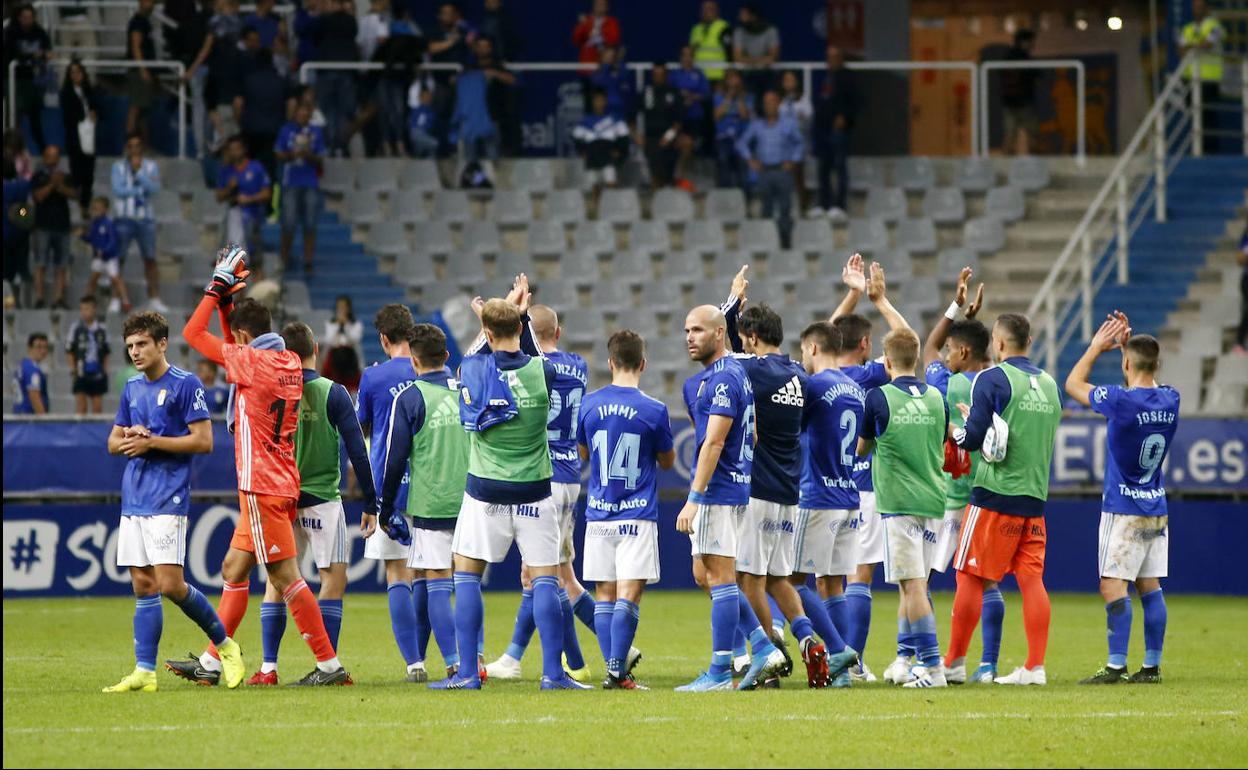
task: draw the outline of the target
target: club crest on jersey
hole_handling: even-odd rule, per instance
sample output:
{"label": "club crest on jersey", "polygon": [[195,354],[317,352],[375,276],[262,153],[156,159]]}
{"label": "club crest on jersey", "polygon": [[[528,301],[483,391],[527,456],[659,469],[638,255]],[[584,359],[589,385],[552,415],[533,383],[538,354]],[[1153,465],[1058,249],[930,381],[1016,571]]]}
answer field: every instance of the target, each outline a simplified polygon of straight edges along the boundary
{"label": "club crest on jersey", "polygon": [[161,388],[158,393],[157,400],[157,407],[163,407],[167,398],[168,392],[166,388]]}
{"label": "club crest on jersey", "polygon": [[461,399],[464,405],[472,405],[472,399],[470,395],[469,389],[466,385],[460,388]]}

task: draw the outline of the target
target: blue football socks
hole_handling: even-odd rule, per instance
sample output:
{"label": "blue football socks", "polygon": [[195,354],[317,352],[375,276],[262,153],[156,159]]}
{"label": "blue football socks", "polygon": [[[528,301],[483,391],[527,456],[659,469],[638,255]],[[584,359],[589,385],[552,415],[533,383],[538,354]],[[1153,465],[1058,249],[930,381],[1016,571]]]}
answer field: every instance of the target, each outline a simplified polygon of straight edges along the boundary
{"label": "blue football socks", "polygon": [[147,596],[137,596],[133,621],[133,633],[136,667],[146,671],[155,671],[158,648],[163,626],[162,596],[159,593]]}
{"label": "blue football socks", "polygon": [[1145,648],[1144,667],[1159,667],[1161,662],[1168,615],[1167,609],[1161,587],[1153,591],[1139,595],[1144,615],[1144,632]]}

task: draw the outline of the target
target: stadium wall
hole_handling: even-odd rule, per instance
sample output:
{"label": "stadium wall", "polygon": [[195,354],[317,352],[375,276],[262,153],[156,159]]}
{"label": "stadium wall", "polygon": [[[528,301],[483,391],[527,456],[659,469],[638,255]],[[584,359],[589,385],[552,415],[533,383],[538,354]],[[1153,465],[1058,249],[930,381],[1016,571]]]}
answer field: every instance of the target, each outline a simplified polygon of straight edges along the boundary
{"label": "stadium wall", "polygon": [[[4,420],[5,457],[23,459],[5,463],[4,546],[4,596],[124,595],[130,591],[127,574],[115,566],[118,491],[125,460],[102,452],[109,426],[106,422]],[[1238,533],[1246,507],[1245,446],[1248,442],[1248,421],[1228,419],[1187,419],[1181,423],[1166,469],[1172,509],[1169,591],[1248,595],[1248,575],[1239,569]],[[1072,416],[1059,427],[1052,482],[1055,498],[1048,507],[1049,544],[1046,579],[1053,591],[1095,591],[1099,490],[1104,464],[1104,421]],[[236,516],[232,440],[218,422],[214,452],[194,460],[195,500],[186,562],[190,578],[204,587],[220,587],[220,566]],[[676,469],[661,474],[662,520],[660,543],[663,588],[693,588],[688,540],[670,527],[685,497],[694,438],[686,420],[676,422],[678,461]],[[354,591],[382,591],[386,585],[380,563],[363,559],[363,542],[352,532],[350,576]],[[491,568],[486,581],[490,588],[513,590],[518,583],[519,561],[514,549],[508,560]],[[359,521],[359,503],[347,503],[349,521]],[[941,576],[932,582],[936,588],[952,588],[952,578]],[[309,562],[303,574],[316,575]]]}

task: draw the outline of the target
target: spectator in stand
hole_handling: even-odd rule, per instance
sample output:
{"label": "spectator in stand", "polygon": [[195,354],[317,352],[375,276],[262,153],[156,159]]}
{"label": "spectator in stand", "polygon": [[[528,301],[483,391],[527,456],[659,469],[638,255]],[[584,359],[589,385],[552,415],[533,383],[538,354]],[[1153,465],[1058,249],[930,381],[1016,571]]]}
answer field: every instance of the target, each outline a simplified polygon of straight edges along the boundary
{"label": "spectator in stand", "polygon": [[[241,82],[256,68],[257,55],[262,49],[259,32],[253,27],[243,25],[240,41],[240,60],[239,73],[241,90]],[[237,95],[235,101],[235,114],[241,118],[237,110]]]}
{"label": "spectator in stand", "polygon": [[14,408],[14,414],[34,414],[43,415],[48,413],[50,404],[48,395],[47,376],[41,365],[51,351],[48,337],[45,333],[35,332],[28,337],[27,356],[21,361],[17,375],[18,388],[17,401]]}
{"label": "spectator in stand", "polygon": [[[781,118],[793,121],[798,127],[805,147],[810,145],[810,130],[813,111],[810,99],[803,91],[801,79],[797,71],[787,70],[781,76],[781,102],[779,111]],[[797,194],[799,213],[806,210],[809,205],[809,194],[804,180],[805,164],[796,164],[793,169],[795,189]]]}
{"label": "spectator in stand", "polygon": [[[80,189],[79,204],[84,213],[89,205],[95,177],[95,127],[98,121],[98,98],[85,69],[79,61],[73,59],[67,68],[59,99],[61,110],[69,164],[70,175],[78,184]],[[90,145],[84,145],[84,137]]]}
{"label": "spectator in stand", "polygon": [[281,189],[281,261],[288,269],[291,265],[291,252],[296,229],[301,229],[303,238],[303,264],[305,274],[311,275],[316,247],[317,223],[322,205],[319,179],[326,150],[324,135],[320,128],[311,125],[311,108],[306,102],[296,104],[293,120],[281,128],[275,148],[277,158],[282,162]]}
{"label": "spectator in stand", "polygon": [[597,89],[592,96],[592,113],[584,117],[581,122],[573,131],[573,137],[585,161],[585,181],[591,190],[595,207],[603,187],[615,188],[618,180],[618,168],[625,158],[628,150],[629,129],[626,123],[619,116],[608,112],[606,94]]}
{"label": "spectator in stand", "polygon": [[763,100],[763,117],[754,119],[738,141],[738,150],[757,176],[757,187],[762,203],[762,217],[771,218],[774,210],[778,210],[777,225],[782,249],[789,249],[791,244],[793,181],[793,167],[804,160],[804,147],[800,131],[796,123],[780,116],[780,95],[774,90],[765,92]]}
{"label": "spectator in stand", "polygon": [[[818,161],[818,205],[809,215],[814,216],[825,214],[836,223],[847,221],[849,183],[848,162],[850,146],[850,135],[859,106],[856,78],[845,66],[841,50],[835,46],[828,46],[826,52],[827,72],[815,99],[812,138],[813,149]],[[838,177],[834,195],[831,185],[832,172]]]}
{"label": "spectator in stand", "polygon": [[[439,6],[437,27],[431,36],[428,45],[428,52],[431,63],[467,66],[471,59],[471,46],[475,41],[478,32],[463,18],[459,6],[452,2],[443,2]],[[455,107],[456,97],[453,85],[454,73],[442,70],[434,70],[434,110],[438,120],[438,133],[449,138],[449,128]]]}
{"label": "spectator in stand", "polygon": [[485,0],[483,13],[479,27],[479,35],[491,39],[497,57],[503,61],[515,61],[522,51],[522,39],[513,21],[503,6],[503,0]]}
{"label": "spectator in stand", "polygon": [[310,115],[309,125],[319,128],[324,132],[327,124],[324,115],[317,105],[315,89],[312,85],[302,87],[288,103],[287,108],[287,114],[293,119],[295,108],[299,105],[304,105],[308,107]]}
{"label": "spectator in stand", "polygon": [[406,95],[415,76],[417,66],[423,54],[423,44],[418,33],[419,28],[406,18],[404,10],[400,8],[394,13],[372,59],[385,67],[377,76],[373,101],[376,105],[381,153],[389,157],[405,157],[405,140],[407,129]]}
{"label": "spectator in stand", "polygon": [[381,42],[390,35],[391,11],[391,0],[371,0],[369,7],[369,12],[360,18],[357,40],[362,59],[368,61],[372,60],[377,49]]}
{"label": "spectator in stand", "polygon": [[82,296],[79,303],[80,317],[71,327],[67,336],[66,351],[70,369],[73,374],[72,392],[75,397],[75,410],[78,415],[88,414],[88,405],[92,414],[102,413],[102,398],[108,389],[107,367],[110,350],[105,327],[98,319],[96,301],[93,293]]}
{"label": "spectator in stand", "polygon": [[603,92],[606,96],[608,112],[627,121],[632,117],[633,103],[633,76],[624,65],[622,51],[619,46],[608,46],[603,49],[601,63],[589,78],[589,82],[592,88]]}
{"label": "spectator in stand", "polygon": [[[600,61],[603,47],[620,45],[621,41],[619,20],[609,14],[609,0],[592,0],[591,14],[580,14],[572,33],[572,41],[578,52],[578,62],[596,65]],[[582,70],[583,75],[593,71],[593,66]]]}
{"label": "spectator in stand", "polygon": [[[139,67],[126,70],[129,105],[126,123],[127,134],[139,133],[147,138],[147,115],[156,91],[156,72],[145,67]],[[136,12],[130,19],[127,28],[127,59],[134,62],[154,61],[156,57],[151,18],[155,7],[155,0],[138,0]]]}
{"label": "spectator in stand", "polygon": [[707,113],[707,108],[711,95],[710,83],[706,75],[694,65],[694,52],[691,46],[685,45],[680,50],[680,67],[669,75],[671,84],[680,92],[683,110],[680,135],[677,140],[678,157],[675,174],[678,186],[693,193],[694,189],[688,178],[688,166],[693,154],[700,144]]}
{"label": "spectator in stand", "polygon": [[452,119],[452,131],[461,147],[461,159],[466,167],[478,163],[488,179],[493,179],[492,161],[499,157],[499,130],[491,115],[488,97],[489,88],[492,82],[514,83],[514,75],[498,68],[493,62],[491,56],[491,43],[485,39],[479,38],[474,42],[478,59],[491,69],[486,69],[480,66],[471,67],[460,74],[455,84],[456,98],[455,110]]}
{"label": "spectator in stand", "polygon": [[129,313],[132,308],[126,285],[120,276],[119,241],[116,228],[108,214],[110,202],[104,195],[92,199],[89,213],[91,218],[80,237],[92,250],[91,272],[87,284],[87,291],[94,292],[102,275],[107,276],[114,292],[108,308],[109,313]]}
{"label": "spectator in stand", "polygon": [[[1031,142],[1039,126],[1036,104],[1036,87],[1038,71],[1030,69],[1008,69],[1001,72],[1001,95],[1003,111],[1003,148],[1007,154],[1025,155],[1029,154]],[[1006,54],[1005,60],[1015,62],[1030,61],[1036,33],[1029,29],[1020,29],[1015,32],[1013,44]]]}
{"label": "spectator in stand", "polygon": [[33,6],[27,2],[17,6],[4,33],[4,72],[7,78],[11,62],[18,61],[15,70],[16,104],[9,107],[16,110],[16,121],[19,127],[23,115],[29,120],[31,135],[37,147],[41,150],[45,143],[42,122],[44,84],[47,76],[47,62],[52,52],[51,41],[46,31],[37,23]]}
{"label": "spectator in stand", "polygon": [[72,2],[61,5],[59,9],[59,23],[57,30],[61,50],[67,52],[86,52],[89,56],[98,45],[95,27],[99,22],[98,13],[86,0],[72,0]]}
{"label": "spectator in stand", "polygon": [[206,358],[200,358],[196,365],[196,373],[203,385],[205,397],[209,413],[213,415],[224,415],[228,403],[229,391],[228,386],[219,382],[219,371],[216,363]]}
{"label": "spectator in stand", "polygon": [[676,157],[676,139],[680,132],[683,104],[679,93],[668,81],[666,63],[656,62],[652,65],[651,80],[643,92],[641,109],[645,135],[638,135],[637,142],[643,146],[648,166],[652,189],[667,186],[672,182]]}
{"label": "spectator in stand", "polygon": [[243,27],[237,0],[217,0],[217,11],[208,20],[208,32],[202,42],[199,52],[183,76],[185,81],[192,83],[200,67],[206,64],[208,72],[205,90],[205,105],[214,133],[208,148],[213,152],[219,150],[225,139],[238,132],[238,117],[234,112],[234,101],[241,83],[243,57],[240,47]]}
{"label": "spectator in stand", "polygon": [[14,288],[28,280],[29,229],[33,226],[33,216],[29,204],[31,186],[30,181],[21,177],[6,144],[3,162],[4,242],[3,269],[4,281]]}
{"label": "spectator in stand", "polygon": [[239,96],[235,99],[235,112],[239,115],[243,136],[248,146],[250,155],[258,160],[271,178],[276,177],[277,169],[274,147],[277,136],[283,125],[284,108],[290,89],[289,82],[274,69],[271,50],[261,48],[255,55],[254,67],[244,78]]}
{"label": "spectator in stand", "polygon": [[694,58],[714,86],[719,86],[725,74],[725,69],[721,67],[707,67],[706,63],[721,63],[730,61],[730,49],[732,38],[729,23],[720,17],[720,10],[716,0],[704,0],[701,4],[701,14],[699,23],[695,24],[690,33],[689,46],[694,50]]}
{"label": "spectator in stand", "polygon": [[478,35],[474,48],[477,65],[484,73],[487,81],[486,96],[492,121],[498,128],[501,154],[508,156],[520,155],[522,142],[521,121],[521,108],[516,77],[494,53],[493,40]]}
{"label": "spectator in stand", "polygon": [[[196,59],[208,32],[208,24],[212,14],[212,0],[164,0],[161,13],[177,26],[162,25],[167,57],[181,62],[188,72]],[[205,140],[206,118],[205,90],[207,71],[202,67],[186,78],[190,88],[189,99],[191,113],[188,117],[196,152],[202,155],[206,147]]]}
{"label": "spectator in stand", "polygon": [[772,68],[780,57],[780,38],[778,30],[763,17],[756,4],[748,3],[741,7],[739,14],[740,25],[733,32],[733,56],[736,66],[742,70],[747,90],[759,100],[765,91],[773,87],[773,77]]}
{"label": "spectator in stand", "polygon": [[[357,105],[356,77],[354,72],[341,70],[323,70],[318,72],[315,82],[318,102],[327,119],[326,140],[331,154],[345,157],[348,153],[347,144],[350,134],[350,122],[355,116]],[[314,30],[319,62],[358,62],[360,58],[357,44],[358,26],[353,12],[355,4],[350,0],[329,0],[327,10],[319,16]]]}
{"label": "spectator in stand", "polygon": [[317,61],[318,53],[314,35],[315,30],[324,7],[328,5],[331,0],[304,0],[300,3],[297,3],[293,22],[293,32],[296,43],[295,54],[295,65],[299,66],[306,62]]}
{"label": "spectator in stand", "polygon": [[352,393],[358,391],[361,372],[363,325],[355,316],[351,299],[346,295],[340,295],[336,298],[334,318],[327,320],[323,340],[328,349],[321,371],[322,375],[342,384]]}
{"label": "spectator in stand", "polygon": [[33,233],[33,250],[31,262],[34,269],[35,308],[47,308],[45,279],[48,268],[52,268],[55,298],[52,302],[53,308],[68,309],[65,294],[67,272],[71,260],[70,243],[71,231],[69,201],[78,199],[79,193],[73,180],[60,166],[60,148],[54,144],[48,144],[43,148],[42,163],[31,179],[32,195],[35,202],[35,225]]}
{"label": "spectator in stand", "polygon": [[123,261],[127,256],[131,243],[137,242],[141,256],[144,261],[149,307],[157,312],[167,314],[169,310],[159,297],[159,274],[156,261],[156,230],[151,199],[161,188],[159,168],[154,160],[144,157],[144,142],[140,135],[132,135],[127,138],[124,157],[114,163],[111,174],[111,185],[114,207],[114,218],[119,240],[119,254]]}
{"label": "spectator in stand", "polygon": [[24,135],[20,128],[4,132],[4,157],[14,162],[16,175],[25,180],[29,180],[33,174],[35,163],[26,146]]}
{"label": "spectator in stand", "polygon": [[428,88],[417,88],[416,92],[419,103],[410,111],[408,127],[408,138],[415,155],[419,158],[425,158],[436,157],[439,141],[435,135],[436,117],[433,110],[433,91]]}
{"label": "spectator in stand", "polygon": [[721,187],[739,187],[745,192],[747,187],[747,177],[744,161],[737,150],[736,143],[754,115],[754,96],[745,90],[743,78],[737,69],[727,70],[722,91],[713,96],[716,150],[716,186]]}
{"label": "spectator in stand", "polygon": [[247,144],[241,136],[233,136],[227,142],[224,155],[225,164],[219,172],[215,196],[219,201],[228,203],[222,243],[245,243],[249,255],[248,264],[254,281],[262,280],[264,259],[261,228],[268,215],[271,196],[271,180],[263,166],[248,155]]}
{"label": "spectator in stand", "polygon": [[258,0],[255,4],[255,9],[243,16],[243,25],[257,30],[260,46],[271,53],[274,67],[282,76],[290,75],[290,56],[287,25],[284,17],[275,10],[276,0]]}

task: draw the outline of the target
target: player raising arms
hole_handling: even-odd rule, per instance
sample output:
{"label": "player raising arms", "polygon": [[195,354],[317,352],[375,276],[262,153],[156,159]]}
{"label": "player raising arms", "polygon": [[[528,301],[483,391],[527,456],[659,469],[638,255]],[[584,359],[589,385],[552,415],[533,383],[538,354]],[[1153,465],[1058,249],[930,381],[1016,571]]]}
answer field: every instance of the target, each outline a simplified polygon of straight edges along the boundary
{"label": "player raising arms", "polygon": [[[299,404],[299,421],[295,439],[295,456],[301,482],[295,532],[304,550],[310,549],[320,577],[318,602],[331,644],[336,651],[341,627],[349,556],[346,519],[340,493],[341,469],[341,448],[344,444],[365,501],[361,526],[367,536],[377,500],[365,442],[349,394],[343,385],[318,375],[316,364],[319,351],[312,330],[303,322],[291,322],[280,332],[286,348],[302,358],[303,394]],[[267,583],[261,613],[263,665],[248,681],[248,685],[278,685],[277,662],[281,641],[286,629],[286,607],[273,583]]]}
{"label": "player raising arms", "polygon": [[[580,355],[558,350],[557,345],[562,333],[559,317],[553,309],[544,305],[534,305],[530,310],[530,328],[541,353],[555,368],[556,376],[550,393],[551,405],[548,417],[548,439],[553,471],[551,486],[561,525],[560,599],[564,628],[564,653],[569,674],[578,681],[585,682],[590,678],[576,633],[575,622],[579,618],[590,630],[594,630],[594,600],[576,578],[572,564],[575,554],[573,539],[574,510],[580,491],[581,467],[576,445],[577,419],[588,379],[587,364]],[[511,642],[503,655],[485,668],[488,673],[501,679],[518,679],[521,675],[520,661],[535,629],[533,618],[531,580],[526,566],[522,565],[521,579],[524,587]]]}
{"label": "player raising arms", "polygon": [[741,362],[726,352],[726,322],[720,309],[707,305],[692,309],[684,322],[689,356],[705,368],[684,382],[684,398],[695,430],[696,448],[689,497],[676,522],[677,531],[691,535],[695,577],[708,588],[711,595],[712,657],[710,668],[692,682],[676,690],[698,692],[732,689],[732,643],[737,627],[747,629],[754,655],[738,689],[750,689],[785,670],[786,658],[771,642],[751,605],[735,583],[739,527],[749,501],[756,428],[753,389]]}
{"label": "player raising arms", "polygon": [[[877,264],[871,264],[869,279],[864,270],[864,262],[860,254],[853,254],[843,270],[842,278],[848,289],[845,297],[829,319],[840,334],[835,365],[865,391],[885,384],[889,378],[882,359],[871,360],[871,321],[853,312],[864,292],[876,307],[890,329],[909,328],[908,324],[887,298],[884,270]],[[845,588],[846,628],[840,628],[848,645],[859,653],[860,663],[850,671],[854,678],[866,682],[875,682],[875,677],[865,663],[865,647],[870,630],[872,596],[870,587],[876,568],[884,559],[885,542],[883,525],[877,511],[871,471],[870,456],[858,459],[854,467],[854,481],[859,493],[859,516],[851,525],[859,537],[858,565]],[[891,681],[909,675],[910,663],[899,655],[883,676]],[[839,607],[832,616],[839,614]]]}
{"label": "player raising arms", "polygon": [[170,365],[166,357],[169,328],[164,317],[154,312],[140,312],[127,318],[122,328],[126,349],[139,373],[127,381],[108,441],[109,454],[124,454],[129,458],[123,475],[121,517],[117,546],[117,566],[128,567],[137,603],[133,620],[136,669],[104,692],[157,691],[155,668],[163,621],[161,595],[170,599],[204,631],[219,651],[228,688],[238,687],[245,674],[239,645],[227,636],[224,625],[202,592],[184,580],[183,565],[187,539],[192,455],[212,451],[213,437],[203,386],[195,375]]}
{"label": "player raising arms", "polygon": [[396,509],[396,501],[405,482],[413,494],[408,494],[403,513],[412,518],[414,529],[408,566],[426,576],[430,624],[447,668],[447,676],[453,676],[460,666],[451,601],[454,584],[452,573],[452,539],[468,473],[469,437],[459,423],[458,388],[445,369],[448,356],[445,333],[434,324],[414,324],[410,337],[410,346],[417,379],[393,401],[389,418],[385,466],[381,490],[380,514],[383,521],[390,521]]}
{"label": "player raising arms", "polygon": [[[410,309],[403,304],[391,303],[378,310],[373,321],[388,360],[363,370],[358,392],[357,415],[363,430],[370,435],[370,460],[374,478],[379,479],[385,471],[389,433],[389,422],[393,400],[416,380],[409,344],[414,322]],[[426,581],[408,566],[410,546],[387,536],[386,531],[372,531],[365,544],[365,558],[383,561],[385,565],[389,611],[394,639],[406,665],[406,679],[410,682],[428,682],[424,662],[429,634]],[[405,511],[409,481],[405,473],[395,499],[396,511]]]}
{"label": "player raising arms", "polygon": [[[945,396],[952,423],[959,428],[965,425],[965,419],[956,405],[969,405],[972,385],[979,372],[991,365],[989,352],[990,332],[982,323],[974,319],[982,306],[983,284],[979,286],[974,301],[967,305],[967,286],[973,271],[968,267],[961,270],[957,281],[954,300],[928,336],[924,347],[925,375],[927,383],[937,388]],[[979,452],[970,452],[970,473],[954,476],[946,471],[946,495],[945,512],[931,560],[931,569],[944,573],[950,565],[956,548],[966,507],[969,503],[974,467],[979,461]],[[1005,608],[1004,600],[996,582],[985,581],[982,611],[982,629],[983,649],[980,665],[969,680],[973,683],[990,683],[995,679]],[[965,666],[944,671],[949,684],[959,684],[967,682]],[[965,320],[955,320],[958,309],[965,309]],[[942,359],[942,351],[948,341],[948,354]]]}
{"label": "player raising arms", "polygon": [[894,329],[884,338],[885,362],[891,381],[867,393],[857,455],[866,456],[875,450],[872,475],[885,537],[885,581],[899,585],[901,600],[899,608],[899,644],[915,651],[918,662],[902,686],[909,688],[945,687],[947,683],[943,672],[933,609],[928,598],[928,576],[930,569],[926,543],[944,514],[945,482],[942,472],[945,440],[949,423],[948,407],[939,391],[916,377],[920,340],[911,329]]}
{"label": "player raising arms", "polygon": [[[1180,398],[1178,390],[1156,383],[1160,349],[1156,339],[1148,335],[1132,335],[1127,317],[1117,312],[1106,320],[1066,380],[1065,389],[1072,398],[1108,418],[1106,463],[1099,544],[1100,589],[1106,603],[1109,653],[1108,664],[1080,684],[1158,683],[1167,616],[1160,580],[1168,574],[1168,515],[1163,464],[1177,428]],[[1133,612],[1128,591],[1130,581],[1135,583],[1144,612],[1145,657],[1142,669],[1128,677],[1126,667]],[[1094,387],[1088,380],[1097,357],[1117,347],[1122,347],[1122,370],[1126,387],[1114,385]]]}
{"label": "player raising arms", "polygon": [[630,666],[640,657],[630,654],[639,619],[639,605],[645,585],[659,581],[657,468],[669,469],[674,466],[675,454],[667,406],[642,392],[638,386],[646,365],[644,339],[632,330],[619,330],[610,337],[607,347],[612,383],[585,397],[575,432],[581,460],[590,464],[583,577],[595,582],[597,638],[608,670],[603,689],[646,689],[634,680]]}
{"label": "player raising arms", "polygon": [[[298,685],[338,685],[350,683],[350,678],[336,656],[315,597],[299,573],[293,523],[296,517],[300,483],[295,454],[295,438],[304,383],[298,354],[285,350],[284,340],[272,331],[269,309],[249,298],[230,304],[230,298],[244,287],[246,251],[234,244],[219,251],[216,269],[203,299],[183,329],[183,337],[202,356],[224,365],[232,390],[236,462],[241,514],[222,566],[224,589],[218,611],[228,634],[235,630],[246,613],[250,573],[257,563],[264,563],[268,576],[290,610],[301,635],[317,658],[316,666]],[[166,666],[180,676],[202,684],[215,684],[222,666],[217,650],[211,647],[198,659],[166,661]],[[208,324],[215,309],[221,316],[224,340],[209,333]]]}
{"label": "player raising arms", "polygon": [[[534,617],[543,648],[542,689],[590,689],[567,676],[561,663],[564,627],[558,592],[561,534],[557,508],[551,494],[552,467],[548,445],[547,422],[556,370],[536,349],[522,350],[522,337],[529,343],[531,335],[522,333],[531,299],[526,276],[521,275],[512,293],[518,296],[519,306],[505,299],[492,299],[480,306],[482,325],[491,352],[468,355],[461,364],[460,420],[470,435],[470,454],[466,487],[453,538],[456,640],[461,661],[470,660],[477,651],[483,622],[481,576],[487,564],[501,561],[515,541],[532,577]],[[433,689],[480,689],[480,672],[462,664],[457,675],[429,685]]]}
{"label": "player raising arms", "polygon": [[[823,321],[808,326],[801,335],[803,365],[808,374],[806,402],[802,415],[803,465],[795,536],[793,584],[820,638],[836,640],[856,659],[858,653],[843,643],[847,626],[843,579],[858,567],[858,535],[851,525],[858,517],[859,496],[853,480],[856,444],[862,419],[865,391],[836,367],[836,352],[840,346],[840,332],[831,322]],[[831,687],[848,687],[852,680],[847,671],[832,678]],[[814,575],[818,594],[808,584],[809,576]]]}
{"label": "player raising arms", "polygon": [[998,364],[977,374],[969,407],[959,406],[966,419],[964,427],[952,426],[954,441],[967,452],[983,449],[981,462],[975,469],[970,499],[954,559],[957,583],[946,668],[963,667],[969,641],[981,611],[985,581],[999,582],[1008,572],[1015,575],[1022,597],[1028,655],[1024,666],[994,682],[1006,685],[1046,685],[1044,662],[1050,622],[1050,601],[1043,582],[1046,538],[1044,515],[1055,436],[1061,413],[1060,396],[1053,378],[1026,357],[1031,345],[1030,322],[1021,314],[1001,314],[992,328],[992,350]]}
{"label": "player raising arms", "polygon": [[[765,629],[773,626],[767,594],[771,595],[790,622],[806,666],[809,687],[825,687],[856,660],[856,653],[847,650],[843,640],[829,621],[820,635],[836,652],[830,661],[826,647],[814,638],[815,629],[790,578],[793,572],[794,536],[802,464],[801,427],[807,396],[806,370],[779,350],[784,338],[781,316],[766,305],[746,308],[749,281],[744,277],[748,266],[743,266],[733,281],[730,297],[723,307],[730,342],[744,368],[756,395],[757,443],[751,475],[750,500],[739,531],[738,582]],[[773,642],[784,652],[783,642],[773,636]]]}

